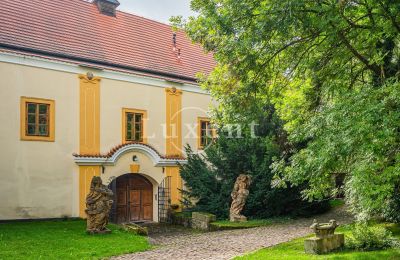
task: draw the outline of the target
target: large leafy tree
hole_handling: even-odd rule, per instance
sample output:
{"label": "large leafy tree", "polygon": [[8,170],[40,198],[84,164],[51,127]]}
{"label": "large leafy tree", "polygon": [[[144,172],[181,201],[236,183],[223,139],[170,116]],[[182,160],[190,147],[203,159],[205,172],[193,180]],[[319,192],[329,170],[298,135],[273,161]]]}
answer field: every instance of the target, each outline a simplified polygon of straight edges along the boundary
{"label": "large leafy tree", "polygon": [[359,217],[369,217],[377,214],[382,215],[392,212],[398,203],[400,181],[399,154],[399,119],[400,99],[398,94],[400,61],[400,0],[192,0],[191,7],[200,14],[185,21],[174,18],[175,23],[182,26],[194,41],[201,44],[207,51],[213,52],[219,65],[212,74],[205,78],[203,84],[219,102],[217,114],[222,122],[247,122],[264,113],[265,107],[273,102],[284,122],[294,149],[282,155],[280,160],[273,165],[279,179],[289,180],[296,185],[308,180],[310,185],[304,192],[304,197],[310,199],[320,198],[336,192],[333,176],[343,173],[346,177],[345,188],[350,204]]}

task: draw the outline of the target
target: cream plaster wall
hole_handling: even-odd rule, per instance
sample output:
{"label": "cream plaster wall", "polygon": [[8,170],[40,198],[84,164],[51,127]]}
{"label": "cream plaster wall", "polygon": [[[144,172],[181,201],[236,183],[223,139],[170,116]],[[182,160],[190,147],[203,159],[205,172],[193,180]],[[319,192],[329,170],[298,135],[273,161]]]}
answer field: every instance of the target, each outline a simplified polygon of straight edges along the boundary
{"label": "cream plaster wall", "polygon": [[102,79],[100,86],[101,105],[100,112],[100,119],[101,129],[100,133],[101,139],[101,152],[106,153],[112,148],[122,143],[122,108],[127,108],[143,110],[147,110],[147,123],[146,121],[148,143],[154,147],[158,151],[163,154],[165,153],[165,143],[163,125],[165,123],[166,111],[165,113],[166,103],[165,92],[164,88],[156,87],[121,81],[105,79]]}
{"label": "cream plaster wall", "polygon": [[[0,131],[0,193],[1,197],[0,204],[0,219],[41,218],[48,218],[78,215],[78,168],[73,162],[72,152],[76,152],[79,146],[78,132],[79,128],[78,111],[79,102],[78,91],[78,78],[76,74],[61,72],[6,63],[0,63],[0,120],[1,124]],[[50,99],[55,100],[55,142],[25,141],[20,140],[20,96]]]}
{"label": "cream plaster wall", "polygon": [[[209,95],[189,92],[183,92],[182,99],[182,122],[183,126],[182,137],[183,138],[182,143],[184,147],[188,144],[192,147],[193,150],[197,150],[197,136],[198,123],[197,121],[199,117],[209,117],[208,113],[211,105],[212,105],[212,100]],[[193,135],[193,131],[196,135],[196,136]],[[192,130],[189,129],[192,128]]]}

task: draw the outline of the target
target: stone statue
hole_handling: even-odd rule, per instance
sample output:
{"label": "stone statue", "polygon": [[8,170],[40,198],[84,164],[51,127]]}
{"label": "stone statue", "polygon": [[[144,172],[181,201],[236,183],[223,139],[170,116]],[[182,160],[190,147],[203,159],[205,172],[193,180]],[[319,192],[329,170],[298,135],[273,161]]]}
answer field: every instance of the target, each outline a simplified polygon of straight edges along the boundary
{"label": "stone statue", "polygon": [[305,239],[304,244],[305,252],[311,254],[322,254],[330,252],[344,246],[344,234],[335,234],[335,230],[338,226],[336,220],[330,220],[329,223],[318,223],[318,221],[314,219],[313,224],[309,227],[315,232],[315,237],[312,237]]}
{"label": "stone statue", "polygon": [[231,194],[232,200],[232,202],[230,210],[230,221],[233,222],[247,221],[247,218],[245,216],[241,215],[241,212],[245,206],[246,200],[249,194],[249,189],[251,182],[251,177],[250,175],[240,174],[237,178],[235,183],[234,188]]}
{"label": "stone statue", "polygon": [[330,220],[329,223],[318,223],[316,219],[314,219],[313,223],[310,227],[314,232],[317,238],[318,237],[324,237],[329,236],[334,234],[335,230],[338,226],[336,220]]}
{"label": "stone statue", "polygon": [[108,229],[106,227],[108,223],[109,215],[113,203],[112,196],[113,198],[113,193],[107,186],[103,185],[101,177],[94,176],[91,182],[90,191],[86,198],[86,209],[85,211],[87,215],[87,232],[91,234],[104,233],[108,233],[112,232]]}

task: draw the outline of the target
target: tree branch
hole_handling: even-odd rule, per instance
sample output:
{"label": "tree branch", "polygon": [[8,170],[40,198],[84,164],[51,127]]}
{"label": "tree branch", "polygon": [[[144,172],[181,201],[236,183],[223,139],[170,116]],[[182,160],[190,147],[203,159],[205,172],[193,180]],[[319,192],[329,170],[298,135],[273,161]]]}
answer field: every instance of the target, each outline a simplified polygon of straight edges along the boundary
{"label": "tree branch", "polygon": [[340,38],[344,44],[357,59],[363,63],[366,67],[377,75],[380,75],[381,70],[380,69],[376,64],[370,64],[370,63],[367,58],[366,58],[362,55],[353,47],[349,41],[345,36],[343,32],[339,30],[338,33],[338,34]]}

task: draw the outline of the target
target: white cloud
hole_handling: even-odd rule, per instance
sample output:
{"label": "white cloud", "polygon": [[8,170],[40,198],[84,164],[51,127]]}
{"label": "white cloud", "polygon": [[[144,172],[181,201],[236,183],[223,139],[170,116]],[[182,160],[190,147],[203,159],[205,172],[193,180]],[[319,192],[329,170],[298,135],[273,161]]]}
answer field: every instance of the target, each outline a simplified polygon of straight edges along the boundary
{"label": "white cloud", "polygon": [[162,22],[168,23],[170,17],[175,16],[182,15],[183,17],[187,17],[194,14],[194,12],[190,10],[190,0],[118,0],[121,4],[118,9],[124,11],[131,13]]}

